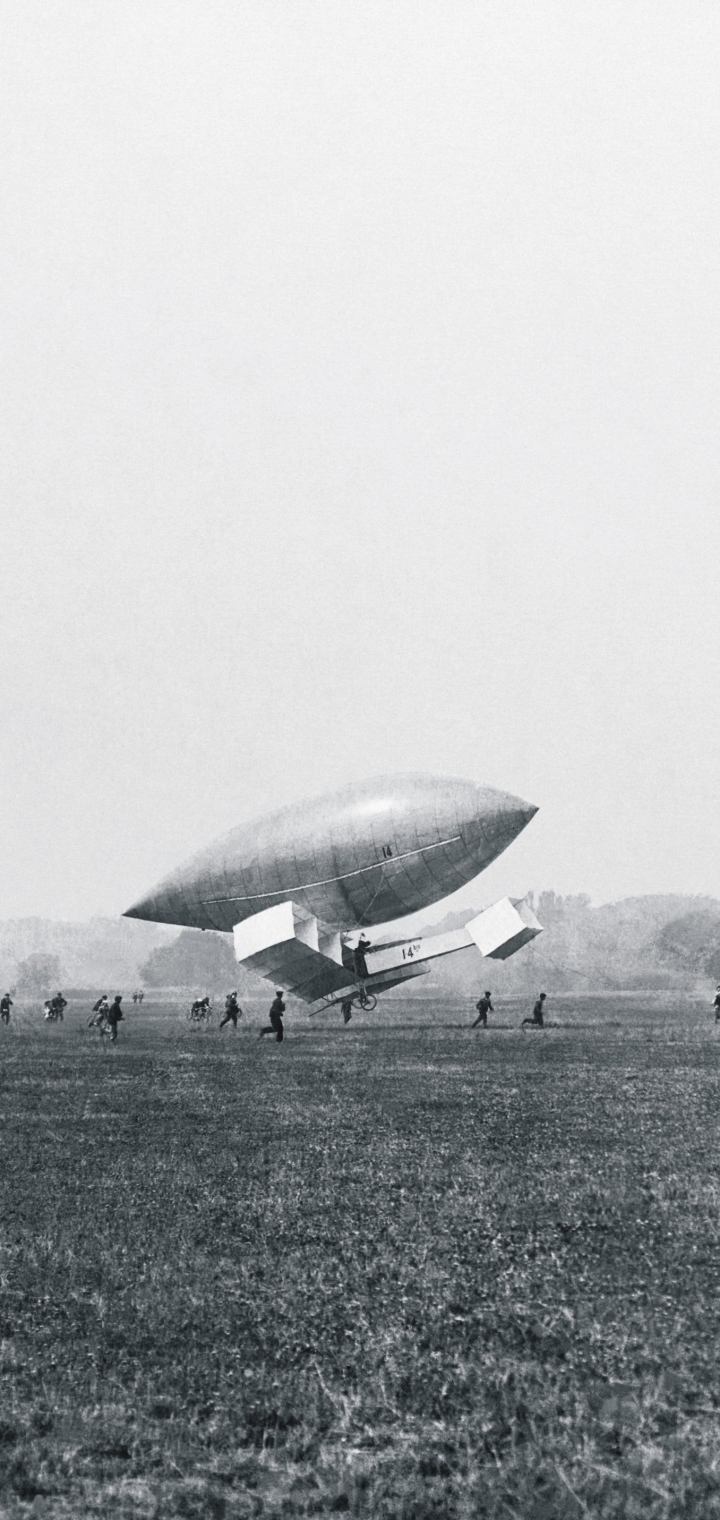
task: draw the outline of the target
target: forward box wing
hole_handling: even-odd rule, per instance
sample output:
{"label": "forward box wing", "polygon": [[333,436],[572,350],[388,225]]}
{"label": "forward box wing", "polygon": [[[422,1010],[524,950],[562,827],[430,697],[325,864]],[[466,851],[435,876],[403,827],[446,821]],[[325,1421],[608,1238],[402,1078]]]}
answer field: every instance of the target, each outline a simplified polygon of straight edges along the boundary
{"label": "forward box wing", "polygon": [[293,902],[286,902],[258,914],[235,926],[233,931],[236,958],[263,977],[309,1003],[347,988],[354,981],[353,974],[342,963],[342,951],[340,937],[316,919],[304,913]]}

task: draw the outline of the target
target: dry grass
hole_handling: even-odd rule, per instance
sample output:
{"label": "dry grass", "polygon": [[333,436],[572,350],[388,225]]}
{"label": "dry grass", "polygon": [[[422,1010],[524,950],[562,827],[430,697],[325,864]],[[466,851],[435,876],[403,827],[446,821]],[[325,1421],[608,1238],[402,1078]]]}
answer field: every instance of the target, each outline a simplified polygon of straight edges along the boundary
{"label": "dry grass", "polygon": [[[554,1004],[555,1029],[461,1030],[470,1009],[393,1004],[360,1024],[290,1022],[284,1047],[256,1039],[253,1030],[193,1032],[171,1008],[130,1009],[115,1050],[84,1029],[84,1009],[51,1029],[21,1011],[0,1035],[3,1129],[0,1468],[4,1517],[224,1517],[353,1514],[399,1520],[460,1517],[720,1517],[720,1257],[717,1035],[709,1011],[655,997]],[[518,1024],[520,1005],[496,1014],[496,1023]]]}

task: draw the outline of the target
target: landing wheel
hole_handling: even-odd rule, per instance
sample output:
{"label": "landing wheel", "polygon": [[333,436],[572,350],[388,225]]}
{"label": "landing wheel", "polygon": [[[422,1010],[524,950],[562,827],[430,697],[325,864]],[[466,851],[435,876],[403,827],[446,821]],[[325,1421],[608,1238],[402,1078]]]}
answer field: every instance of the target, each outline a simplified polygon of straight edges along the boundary
{"label": "landing wheel", "polygon": [[357,996],[353,1001],[358,1006],[364,1010],[371,1011],[377,1006],[377,997],[373,994],[361,990]]}

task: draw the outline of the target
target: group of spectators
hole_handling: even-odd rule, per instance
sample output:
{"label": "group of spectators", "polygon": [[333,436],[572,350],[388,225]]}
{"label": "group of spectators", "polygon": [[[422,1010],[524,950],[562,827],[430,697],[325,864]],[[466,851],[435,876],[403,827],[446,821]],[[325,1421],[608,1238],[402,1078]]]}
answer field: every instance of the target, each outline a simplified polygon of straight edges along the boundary
{"label": "group of spectators", "polygon": [[[109,1035],[112,1043],[117,1040],[119,1023],[123,1020],[122,994],[116,994],[111,1003],[107,993],[103,993],[93,1005],[88,1027],[97,1028],[102,1036]],[[282,992],[278,989],[270,1010],[270,1024],[260,1031],[260,1035],[274,1034],[278,1043],[283,1041],[284,1035],[282,1016],[285,1010]],[[233,990],[225,997],[225,1009],[220,1028],[230,1023],[237,1029],[238,1018],[243,1016],[243,1011],[239,1003],[237,990]],[[44,1002],[44,1017],[46,1021],[63,1020],[67,1000],[60,991]],[[0,1019],[5,1025],[9,1023],[13,1001],[9,993],[5,993],[0,1000]],[[142,1004],[145,992],[136,990],[132,995],[134,1005]],[[192,1007],[208,1006],[211,1000],[208,996],[197,1001]]]}
{"label": "group of spectators", "polygon": [[[103,993],[93,1006],[88,1027],[97,1027],[102,1035],[110,1034],[111,1042],[117,1041],[119,1023],[123,1020],[122,995],[117,993],[110,1004],[107,994]],[[285,1009],[282,990],[276,989],[276,995],[270,1010],[270,1023],[260,1031],[260,1038],[268,1034],[274,1035],[278,1044],[284,1039],[283,1016]],[[238,1000],[238,991],[234,990],[226,995],[224,1015],[219,1028],[231,1023],[237,1029],[238,1018],[244,1016]],[[62,1021],[67,1001],[59,990],[52,999],[47,999],[44,1004],[44,1017],[46,1021]],[[477,1016],[470,1027],[488,1026],[488,1014],[494,1012],[490,990],[486,990],[476,1004]],[[544,1007],[547,996],[545,992],[541,992],[533,1007],[532,1017],[522,1019],[522,1025],[544,1028]],[[9,1024],[13,1000],[7,991],[0,999],[0,1023]],[[713,1004],[716,1022],[720,1022],[720,983]],[[137,991],[132,994],[133,1004],[142,1004],[145,992]],[[193,1005],[193,1009],[201,1003],[208,1004],[211,1000],[207,997]]]}

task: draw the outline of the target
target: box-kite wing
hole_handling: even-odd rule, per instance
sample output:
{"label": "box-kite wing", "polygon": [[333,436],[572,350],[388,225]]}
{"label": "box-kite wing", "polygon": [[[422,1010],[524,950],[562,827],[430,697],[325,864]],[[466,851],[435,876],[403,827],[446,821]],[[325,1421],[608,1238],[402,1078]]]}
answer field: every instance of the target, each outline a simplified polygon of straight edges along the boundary
{"label": "box-kite wing", "polygon": [[302,912],[293,902],[285,902],[252,917],[234,927],[235,957],[258,974],[301,999],[310,1003],[352,986],[355,980],[354,972],[343,964],[340,934],[332,930],[316,918]]}

